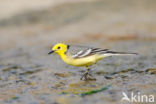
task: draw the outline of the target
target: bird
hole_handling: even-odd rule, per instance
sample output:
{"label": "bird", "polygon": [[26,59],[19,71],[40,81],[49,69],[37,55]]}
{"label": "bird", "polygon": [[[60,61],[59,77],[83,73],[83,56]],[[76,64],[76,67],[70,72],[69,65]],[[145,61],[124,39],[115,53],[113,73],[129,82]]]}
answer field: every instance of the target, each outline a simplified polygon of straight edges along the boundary
{"label": "bird", "polygon": [[81,80],[96,80],[96,78],[93,78],[91,74],[89,73],[90,69],[90,66],[97,63],[100,60],[104,58],[109,56],[120,55],[137,55],[137,53],[125,52],[120,52],[112,51],[108,49],[96,48],[87,46],[71,45],[63,43],[58,43],[54,45],[51,49],[51,51],[47,54],[50,54],[55,53],[59,55],[60,57],[66,64],[78,67],[85,67],[86,69],[85,73],[84,73],[80,79]]}

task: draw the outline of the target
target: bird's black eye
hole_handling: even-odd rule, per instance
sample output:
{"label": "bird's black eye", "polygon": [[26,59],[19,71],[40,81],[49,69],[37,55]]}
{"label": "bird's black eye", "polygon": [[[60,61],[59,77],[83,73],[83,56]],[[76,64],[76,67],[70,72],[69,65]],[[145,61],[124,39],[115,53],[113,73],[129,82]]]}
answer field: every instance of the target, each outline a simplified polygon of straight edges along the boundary
{"label": "bird's black eye", "polygon": [[56,49],[60,49],[62,47],[59,47]]}

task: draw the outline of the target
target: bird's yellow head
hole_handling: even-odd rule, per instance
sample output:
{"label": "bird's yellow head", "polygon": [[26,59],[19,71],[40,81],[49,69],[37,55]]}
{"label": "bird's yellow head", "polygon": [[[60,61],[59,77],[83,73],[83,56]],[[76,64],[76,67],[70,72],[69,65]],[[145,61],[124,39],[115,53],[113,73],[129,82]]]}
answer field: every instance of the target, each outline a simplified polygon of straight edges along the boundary
{"label": "bird's yellow head", "polygon": [[52,47],[52,52],[51,50],[48,54],[54,53],[54,52],[60,55],[65,53],[68,49],[70,46],[63,43],[58,43]]}

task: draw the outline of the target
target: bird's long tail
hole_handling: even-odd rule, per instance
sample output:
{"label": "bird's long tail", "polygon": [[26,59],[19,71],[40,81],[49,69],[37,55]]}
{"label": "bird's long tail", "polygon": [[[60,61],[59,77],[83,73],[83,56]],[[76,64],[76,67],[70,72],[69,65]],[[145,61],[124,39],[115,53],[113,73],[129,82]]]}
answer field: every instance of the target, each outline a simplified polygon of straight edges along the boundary
{"label": "bird's long tail", "polygon": [[139,55],[137,53],[133,53],[125,52],[119,52],[111,51],[107,51],[100,54],[104,55],[102,56],[105,57],[117,55]]}

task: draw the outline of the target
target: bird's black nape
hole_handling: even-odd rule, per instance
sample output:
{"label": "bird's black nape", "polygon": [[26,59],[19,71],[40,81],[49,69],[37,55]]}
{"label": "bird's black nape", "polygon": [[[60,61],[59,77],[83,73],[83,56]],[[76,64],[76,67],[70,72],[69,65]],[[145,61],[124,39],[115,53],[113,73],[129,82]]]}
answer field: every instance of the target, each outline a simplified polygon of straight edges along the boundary
{"label": "bird's black nape", "polygon": [[71,48],[70,47],[70,45],[67,45],[67,49]]}

